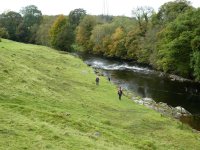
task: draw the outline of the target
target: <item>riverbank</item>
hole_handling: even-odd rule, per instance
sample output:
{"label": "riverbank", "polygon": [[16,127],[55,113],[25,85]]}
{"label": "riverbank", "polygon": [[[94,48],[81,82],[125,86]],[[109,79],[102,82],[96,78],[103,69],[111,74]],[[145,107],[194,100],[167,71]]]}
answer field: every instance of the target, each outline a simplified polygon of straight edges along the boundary
{"label": "riverbank", "polygon": [[95,75],[93,69],[89,67],[79,59],[67,54],[62,54],[52,49],[43,46],[39,46],[14,42],[3,39],[0,46],[0,80],[1,78],[0,87],[0,149],[72,149],[167,149],[180,149],[191,150],[200,148],[200,135],[196,133],[187,125],[183,125],[178,121],[162,115],[152,110],[134,103],[129,98],[123,97],[119,102],[116,92],[117,88],[104,77],[100,77],[100,86],[95,85]]}
{"label": "riverbank", "polygon": [[[184,123],[189,125],[193,128],[195,132],[199,132],[200,131],[199,122],[200,116],[192,114],[184,108],[180,106],[177,106],[173,107],[163,102],[157,102],[151,98],[146,97],[142,97],[138,95],[133,91],[131,91],[125,87],[122,87],[124,91],[124,95],[128,97],[128,98],[132,100],[136,103],[140,105],[142,105],[146,107],[154,110],[165,116],[172,117],[179,120]],[[95,68],[93,65],[94,71],[98,76],[105,76],[106,78],[111,77],[104,73],[103,69]],[[117,80],[112,80],[111,82],[115,84],[117,87],[121,86],[120,82]]]}

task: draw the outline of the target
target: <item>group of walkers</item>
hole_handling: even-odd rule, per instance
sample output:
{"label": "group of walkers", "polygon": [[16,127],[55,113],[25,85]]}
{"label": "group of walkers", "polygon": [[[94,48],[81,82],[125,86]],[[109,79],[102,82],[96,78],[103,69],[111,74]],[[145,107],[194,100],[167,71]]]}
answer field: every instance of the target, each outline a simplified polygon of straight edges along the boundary
{"label": "group of walkers", "polygon": [[[123,93],[123,92],[121,87],[120,86],[117,93],[119,97],[119,99],[120,101]],[[99,85],[99,81],[100,81],[99,77],[97,75],[95,82],[96,80],[96,85]],[[108,79],[109,83],[111,79],[109,76]]]}

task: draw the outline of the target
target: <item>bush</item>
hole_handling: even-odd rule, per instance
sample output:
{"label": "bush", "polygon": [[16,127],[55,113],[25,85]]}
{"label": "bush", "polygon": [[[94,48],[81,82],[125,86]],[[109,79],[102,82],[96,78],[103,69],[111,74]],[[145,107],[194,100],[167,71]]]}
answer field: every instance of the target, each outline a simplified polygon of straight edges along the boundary
{"label": "bush", "polygon": [[4,28],[0,28],[0,39],[3,38],[8,38],[8,33],[6,29]]}

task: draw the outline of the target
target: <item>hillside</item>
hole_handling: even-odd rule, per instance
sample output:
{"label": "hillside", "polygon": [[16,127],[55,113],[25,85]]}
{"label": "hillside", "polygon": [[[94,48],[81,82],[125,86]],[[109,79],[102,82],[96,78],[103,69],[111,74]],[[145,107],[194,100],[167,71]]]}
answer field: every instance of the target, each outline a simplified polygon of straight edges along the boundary
{"label": "hillside", "polygon": [[118,100],[116,86],[108,82],[105,78],[100,77],[100,86],[95,86],[95,72],[79,59],[68,54],[64,54],[46,47],[19,43],[3,39],[0,43],[0,139],[0,150],[43,149],[52,149],[61,150],[72,149],[76,150],[81,149],[101,149],[127,150],[142,149],[149,150],[154,149],[163,150],[179,150],[196,150],[200,149],[200,134],[194,133],[190,127],[183,125],[178,121],[167,117],[162,116],[157,112],[136,104],[124,96],[121,101]]}

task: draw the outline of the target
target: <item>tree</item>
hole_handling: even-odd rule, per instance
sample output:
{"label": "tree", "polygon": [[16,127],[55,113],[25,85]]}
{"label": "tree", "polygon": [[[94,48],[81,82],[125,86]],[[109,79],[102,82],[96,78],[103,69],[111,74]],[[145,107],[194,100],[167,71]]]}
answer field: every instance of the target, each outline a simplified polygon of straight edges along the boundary
{"label": "tree", "polygon": [[90,41],[90,37],[92,33],[92,31],[94,27],[97,23],[96,24],[96,19],[92,16],[88,15],[84,17],[83,20],[82,20],[77,28],[76,38],[76,42],[81,46],[82,46],[83,50],[86,51],[92,51],[92,46]]}
{"label": "tree", "polygon": [[178,0],[174,1],[168,2],[164,4],[160,7],[156,17],[157,19],[157,23],[158,23],[162,25],[166,24],[170,22],[171,22],[176,19],[178,15],[182,14],[188,10],[193,8],[192,7],[189,1],[183,0]]}
{"label": "tree", "polygon": [[63,31],[63,29],[67,22],[67,20],[63,15],[59,15],[61,16],[58,16],[56,20],[54,22],[50,30],[50,34],[51,44],[53,47],[58,48],[58,41],[59,43],[58,39],[58,35]]}
{"label": "tree", "polygon": [[69,23],[65,24],[61,29],[63,31],[58,34],[56,40],[57,38],[57,41],[55,45],[56,48],[62,50],[67,51],[71,51],[73,50],[72,47],[74,37],[73,30],[70,25]]}
{"label": "tree", "polygon": [[107,23],[103,24],[96,25],[92,31],[92,33],[90,39],[91,44],[92,42],[93,48],[93,53],[98,54],[102,54],[108,56],[109,54],[109,50],[108,45],[112,44],[111,43],[111,37],[114,32],[116,27],[112,24]]}
{"label": "tree", "polygon": [[138,50],[136,54],[137,58],[137,59],[139,62],[149,64],[154,65],[155,61],[154,53],[156,50],[157,34],[159,30],[160,29],[155,27],[153,28],[149,28],[145,35],[145,37],[138,37],[138,42],[139,42],[138,44],[140,45],[140,49]]}
{"label": "tree", "polygon": [[69,25],[68,29],[69,27],[74,31],[72,32],[73,34],[71,38],[73,37],[72,42],[73,44],[75,41],[75,34],[76,34],[75,32],[76,28],[79,24],[80,22],[84,17],[85,15],[86,17],[86,11],[84,9],[78,8],[80,9],[76,9],[70,12],[68,18],[69,16]]}
{"label": "tree", "polygon": [[50,30],[53,24],[57,17],[58,16],[43,16],[43,17],[42,21],[37,30],[36,35],[36,44],[40,44],[42,45],[49,46],[51,45],[50,40]]}
{"label": "tree", "polygon": [[38,8],[34,5],[30,5],[25,7],[20,11],[23,16],[23,29],[27,30],[24,32],[28,31],[29,34],[27,36],[28,42],[33,43],[35,43],[36,33],[39,26],[42,20],[42,14],[40,10],[38,10]]}
{"label": "tree", "polygon": [[27,27],[22,23],[24,22],[21,22],[17,28],[16,33],[18,41],[28,43],[29,41],[29,37],[31,33],[30,32]]}
{"label": "tree", "polygon": [[1,28],[5,28],[8,33],[8,38],[12,40],[18,40],[18,39],[16,35],[16,31],[19,25],[22,21],[22,17],[19,13],[12,11],[8,11],[10,12],[6,12],[0,15],[0,26]]}
{"label": "tree", "polygon": [[154,11],[152,7],[138,7],[132,10],[132,12],[133,17],[135,17],[138,22],[138,24],[142,34],[144,35],[146,33],[149,21],[149,19],[153,13]]}
{"label": "tree", "polygon": [[78,8],[80,9],[76,9],[70,12],[69,15],[69,22],[72,27],[72,29],[75,29],[79,24],[81,20],[82,19],[83,19],[86,14],[86,11],[84,9]]}
{"label": "tree", "polygon": [[[191,42],[191,46],[193,51],[191,57],[191,64],[190,62],[191,67],[193,70],[193,74],[196,80],[199,81],[200,81],[200,27],[197,27],[194,32],[195,36],[193,40]],[[199,16],[198,19],[200,19]],[[195,20],[198,21],[200,20]],[[193,21],[195,21],[194,19]]]}
{"label": "tree", "polygon": [[8,38],[8,33],[6,29],[7,28],[0,28],[0,38]]}
{"label": "tree", "polygon": [[132,28],[137,26],[137,20],[129,17],[121,16],[115,16],[110,24],[112,24],[113,28],[114,26],[114,30],[118,27],[123,27],[125,32],[130,32],[128,31],[132,30]]}
{"label": "tree", "polygon": [[42,20],[42,14],[40,10],[38,10],[38,8],[34,5],[31,5],[27,6],[23,8],[22,9],[20,12],[23,16],[23,20],[26,27],[30,28],[31,27],[35,24],[40,24]]}
{"label": "tree", "polygon": [[[108,23],[104,23],[102,22],[95,26],[93,30],[92,29],[92,34],[90,38],[90,41],[93,47],[93,53],[97,54],[101,54],[106,56],[109,57],[115,57],[115,56],[124,58],[126,54],[126,51],[124,46],[125,42],[125,37],[121,37],[119,41],[118,38],[115,42],[115,47],[114,44],[114,39],[112,39],[118,35],[120,36],[121,35],[126,36],[124,35],[134,27],[132,26],[136,26],[137,21],[133,19],[128,17],[120,16],[116,16],[118,17],[113,17],[112,21]],[[118,50],[115,51],[115,48],[118,48]],[[123,48],[123,52],[121,51]],[[122,56],[118,56],[121,55],[122,53]],[[97,19],[99,18],[98,16]],[[115,34],[116,36],[113,35]],[[112,49],[112,53],[111,51]]]}
{"label": "tree", "polygon": [[140,29],[136,28],[134,28],[130,31],[129,31],[126,37],[125,48],[126,46],[127,52],[127,57],[128,59],[132,59],[137,60],[138,54],[137,56],[138,51],[142,50],[141,49],[140,42]]}
{"label": "tree", "polygon": [[200,81],[200,66],[199,68],[200,64],[200,51],[194,51],[191,56],[192,56],[191,61],[191,67],[192,67],[194,72],[193,73],[194,77],[195,75],[195,80],[198,81]]}
{"label": "tree", "polygon": [[69,51],[71,50],[71,46],[73,42],[74,37],[73,36],[73,31],[67,20],[65,16],[61,15],[60,16],[59,15],[53,24],[50,30],[50,33],[51,45],[55,48],[60,50]]}
{"label": "tree", "polygon": [[[171,72],[185,77],[189,77],[192,73],[191,66],[190,67],[191,60],[193,63],[193,69],[195,68],[195,64],[199,63],[194,61],[198,58],[198,53],[196,53],[196,49],[192,48],[192,44],[195,47],[192,43],[192,41],[196,41],[195,38],[199,33],[197,29],[199,29],[200,19],[200,9],[196,10],[191,10],[181,15],[160,32],[159,37],[159,41],[158,48],[157,46],[158,52],[157,63],[158,67],[166,72]],[[192,61],[191,59],[191,55],[193,56],[193,60]],[[198,42],[193,42],[196,43]]]}
{"label": "tree", "polygon": [[126,55],[126,51],[127,53],[125,46],[125,38],[126,34],[123,27],[120,27],[116,28],[116,29],[114,33],[113,33],[111,38],[112,42],[109,46],[110,52],[110,56],[115,56],[121,58],[119,57],[124,58]]}

